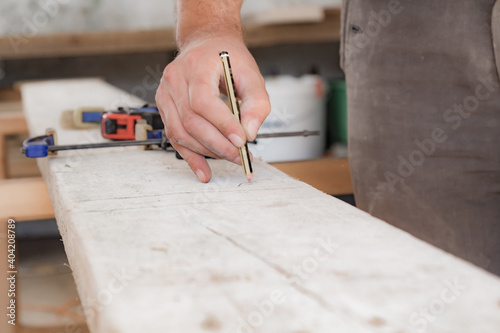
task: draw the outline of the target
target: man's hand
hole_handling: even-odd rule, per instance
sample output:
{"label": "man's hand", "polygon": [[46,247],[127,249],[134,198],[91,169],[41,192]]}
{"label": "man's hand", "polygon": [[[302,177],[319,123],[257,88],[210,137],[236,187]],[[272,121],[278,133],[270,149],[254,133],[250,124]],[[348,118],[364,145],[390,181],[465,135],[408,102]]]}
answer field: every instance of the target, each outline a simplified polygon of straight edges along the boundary
{"label": "man's hand", "polygon": [[[258,129],[270,111],[270,103],[261,74],[255,61],[244,44],[240,33],[207,31],[190,27],[192,33],[182,41],[179,54],[175,60],[166,67],[155,99],[165,126],[166,134],[172,145],[186,161],[202,182],[208,182],[212,174],[204,156],[227,159],[237,164],[241,163],[237,147],[243,146],[247,140],[251,141],[255,139]],[[220,51],[227,51],[231,58],[231,63],[237,95],[241,102],[241,125],[236,119],[220,97],[219,89],[225,92],[222,65],[219,55]]]}

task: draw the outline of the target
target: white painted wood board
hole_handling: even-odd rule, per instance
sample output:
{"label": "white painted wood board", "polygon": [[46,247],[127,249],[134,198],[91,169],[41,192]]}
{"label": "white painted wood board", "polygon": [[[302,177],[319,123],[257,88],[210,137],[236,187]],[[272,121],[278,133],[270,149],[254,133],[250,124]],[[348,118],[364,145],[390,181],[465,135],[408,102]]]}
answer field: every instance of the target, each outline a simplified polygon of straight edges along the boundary
{"label": "white painted wood board", "polygon": [[[199,183],[184,161],[176,160],[172,153],[128,149],[68,152],[38,161],[47,184],[68,257],[92,332],[365,332],[500,332],[500,279],[417,239],[355,208],[291,178],[261,161],[254,161],[255,181],[247,182],[240,167],[224,161],[210,160],[214,179],[208,184]],[[31,135],[41,135],[48,126],[57,128],[60,143],[80,143],[98,140],[98,131],[58,129],[58,114],[64,110],[84,106],[140,105],[140,101],[97,79],[40,82],[25,84],[22,88],[24,106]]]}

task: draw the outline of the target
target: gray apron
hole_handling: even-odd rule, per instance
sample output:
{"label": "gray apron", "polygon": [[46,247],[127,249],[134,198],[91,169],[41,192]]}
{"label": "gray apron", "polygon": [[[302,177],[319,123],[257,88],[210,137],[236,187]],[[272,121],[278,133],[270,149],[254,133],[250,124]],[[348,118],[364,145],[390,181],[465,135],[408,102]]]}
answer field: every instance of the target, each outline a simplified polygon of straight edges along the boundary
{"label": "gray apron", "polygon": [[349,156],[356,200],[358,207],[381,219],[453,254],[500,275],[500,88],[498,70],[500,63],[500,6],[493,0],[422,0],[418,1],[344,0],[341,52],[341,62],[346,74],[348,101],[348,116]]}

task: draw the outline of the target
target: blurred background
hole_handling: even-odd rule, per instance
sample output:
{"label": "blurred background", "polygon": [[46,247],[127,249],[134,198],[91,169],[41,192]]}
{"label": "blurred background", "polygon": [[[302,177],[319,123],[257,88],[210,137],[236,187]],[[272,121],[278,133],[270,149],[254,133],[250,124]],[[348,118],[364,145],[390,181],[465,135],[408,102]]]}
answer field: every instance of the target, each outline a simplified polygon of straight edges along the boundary
{"label": "blurred background", "polygon": [[[87,332],[78,297],[57,228],[52,208],[35,161],[20,155],[19,148],[28,135],[22,112],[22,97],[17,87],[23,81],[69,78],[98,77],[148,102],[154,103],[154,97],[163,69],[175,56],[175,0],[1,0],[0,8],[0,219],[15,217],[18,222],[19,294],[18,332]],[[344,75],[339,65],[340,17],[340,0],[246,0],[242,9],[246,41],[264,76],[271,97],[272,111],[261,131],[268,132],[302,130],[317,130],[321,133],[318,137],[262,140],[251,148],[253,153],[295,177],[354,204],[347,159],[346,104]]]}

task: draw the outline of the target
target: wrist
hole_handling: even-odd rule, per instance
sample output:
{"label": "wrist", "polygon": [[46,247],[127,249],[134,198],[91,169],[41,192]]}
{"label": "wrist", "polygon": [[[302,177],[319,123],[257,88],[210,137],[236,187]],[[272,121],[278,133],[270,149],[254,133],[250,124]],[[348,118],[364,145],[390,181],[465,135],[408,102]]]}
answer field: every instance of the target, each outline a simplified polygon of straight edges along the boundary
{"label": "wrist", "polygon": [[190,45],[199,43],[209,39],[215,39],[219,38],[229,40],[243,40],[243,34],[240,21],[229,24],[226,22],[223,26],[221,25],[206,24],[200,25],[191,25],[177,30],[176,37],[177,44],[179,51],[186,49]]}
{"label": "wrist", "polygon": [[237,38],[242,40],[243,36],[240,12],[241,8],[242,0],[178,0],[177,22],[176,39],[179,50],[183,50],[190,43],[218,37]]}

